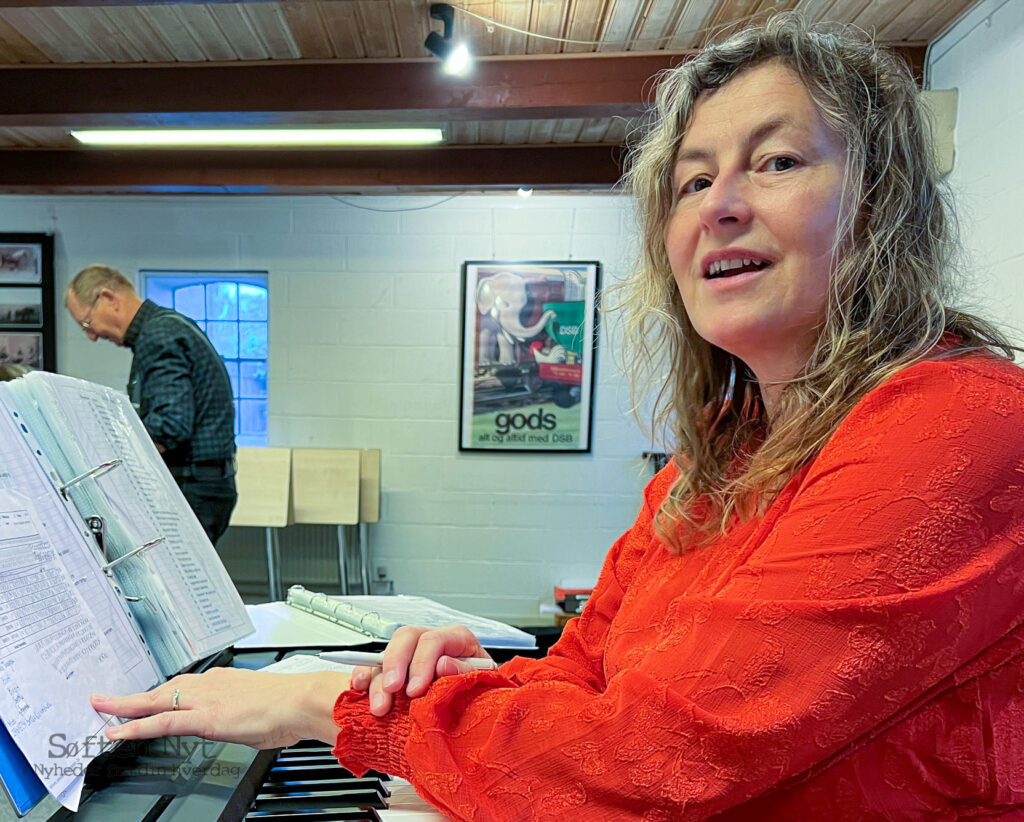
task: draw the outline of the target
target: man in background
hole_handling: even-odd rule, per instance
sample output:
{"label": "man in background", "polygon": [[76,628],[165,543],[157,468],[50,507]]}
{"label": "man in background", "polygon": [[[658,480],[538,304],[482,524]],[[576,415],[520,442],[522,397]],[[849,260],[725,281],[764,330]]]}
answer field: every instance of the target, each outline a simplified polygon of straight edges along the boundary
{"label": "man in background", "polygon": [[131,349],[134,354],[127,391],[144,424],[188,502],[214,545],[225,531],[237,499],[234,474],[234,411],[231,385],[225,365],[207,337],[191,319],[139,297],[130,281],[110,266],[95,264],[82,269],[70,283],[64,302],[70,314],[93,343],[100,338]]}

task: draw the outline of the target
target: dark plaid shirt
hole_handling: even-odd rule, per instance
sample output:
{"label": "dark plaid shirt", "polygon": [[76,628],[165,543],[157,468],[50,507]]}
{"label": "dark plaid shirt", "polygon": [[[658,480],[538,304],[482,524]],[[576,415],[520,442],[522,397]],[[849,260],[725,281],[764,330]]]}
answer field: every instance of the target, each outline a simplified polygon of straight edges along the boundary
{"label": "dark plaid shirt", "polygon": [[232,389],[224,363],[209,340],[193,321],[176,312],[146,300],[139,309],[124,337],[124,343],[134,354],[128,392],[153,440],[166,448],[164,458],[168,465],[188,466],[197,463],[231,459],[235,452]]}

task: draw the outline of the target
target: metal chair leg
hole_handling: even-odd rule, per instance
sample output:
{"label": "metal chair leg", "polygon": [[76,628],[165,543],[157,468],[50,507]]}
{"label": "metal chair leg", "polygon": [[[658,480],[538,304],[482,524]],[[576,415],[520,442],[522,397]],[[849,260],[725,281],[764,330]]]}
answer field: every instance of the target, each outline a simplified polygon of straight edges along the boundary
{"label": "metal chair leg", "polygon": [[338,554],[339,576],[339,584],[341,594],[345,595],[350,594],[346,564],[346,551],[345,526],[339,525],[337,529]]}
{"label": "metal chair leg", "polygon": [[277,537],[275,529],[269,526],[265,528],[265,544],[267,563],[269,596],[271,601],[277,601],[281,599],[281,593],[278,564]]}

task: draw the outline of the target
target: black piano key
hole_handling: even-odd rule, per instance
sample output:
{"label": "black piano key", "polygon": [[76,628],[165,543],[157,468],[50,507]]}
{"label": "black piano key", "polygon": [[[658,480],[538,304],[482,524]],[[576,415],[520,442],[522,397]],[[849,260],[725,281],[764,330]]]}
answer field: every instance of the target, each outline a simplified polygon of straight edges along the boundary
{"label": "black piano key", "polygon": [[302,750],[312,748],[322,748],[326,750],[331,750],[331,746],[327,745],[322,741],[317,739],[304,739],[290,746],[285,751],[291,751]]}
{"label": "black piano key", "polygon": [[352,777],[346,778],[315,780],[301,780],[281,782],[272,781],[265,781],[260,790],[260,794],[277,794],[308,790],[314,791],[335,790],[353,790],[358,789],[375,791],[386,797],[390,795],[390,791],[385,787],[383,782],[376,778],[359,778]]}
{"label": "black piano key", "polygon": [[245,816],[244,820],[260,820],[260,822],[382,822],[380,815],[373,809],[348,808],[331,810],[317,809],[302,810],[293,812],[289,811],[253,811]]}
{"label": "black piano key", "polygon": [[308,790],[295,791],[287,794],[259,794],[253,805],[254,810],[297,810],[301,808],[320,808],[324,809],[345,808],[375,808],[382,809],[388,806],[384,796],[373,789],[356,789],[352,790],[324,791]]}
{"label": "black piano key", "polygon": [[320,779],[346,777],[355,776],[341,767],[338,762],[331,764],[293,765],[287,764],[275,764],[265,778],[274,781],[289,781],[313,779]]}
{"label": "black piano key", "polygon": [[339,769],[342,769],[333,754],[324,754],[297,756],[280,756],[274,765],[278,766],[286,766],[329,764]]}

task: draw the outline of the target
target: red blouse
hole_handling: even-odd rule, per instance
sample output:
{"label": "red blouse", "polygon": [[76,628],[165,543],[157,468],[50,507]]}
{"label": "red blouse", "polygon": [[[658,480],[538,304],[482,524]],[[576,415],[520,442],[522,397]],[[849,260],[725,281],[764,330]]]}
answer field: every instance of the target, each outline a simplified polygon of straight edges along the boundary
{"label": "red blouse", "polygon": [[722,820],[943,820],[972,815],[1024,820],[1024,424],[1024,370],[994,357],[979,355],[916,365],[897,374],[858,403],[816,459],[795,476],[762,518],[736,526],[711,547],[675,556],[653,535],[652,518],[677,474],[671,465],[652,480],[636,524],[612,547],[586,609],[543,660],[516,658],[496,670],[440,679],[422,699],[401,699],[385,718],[370,716],[363,693],[344,692],[334,708],[340,731],[335,752],[342,765],[359,772],[372,767],[408,778],[425,798],[456,820],[694,821],[720,812]]}

